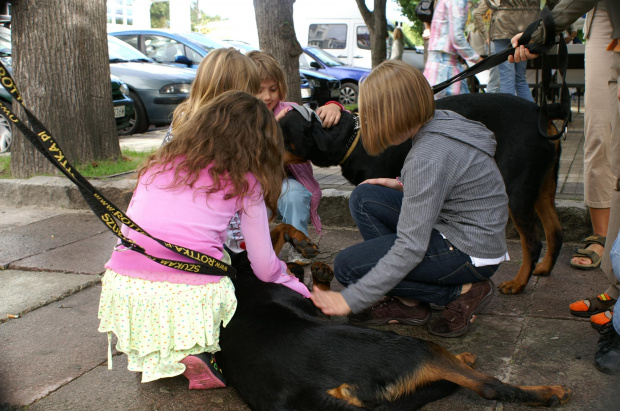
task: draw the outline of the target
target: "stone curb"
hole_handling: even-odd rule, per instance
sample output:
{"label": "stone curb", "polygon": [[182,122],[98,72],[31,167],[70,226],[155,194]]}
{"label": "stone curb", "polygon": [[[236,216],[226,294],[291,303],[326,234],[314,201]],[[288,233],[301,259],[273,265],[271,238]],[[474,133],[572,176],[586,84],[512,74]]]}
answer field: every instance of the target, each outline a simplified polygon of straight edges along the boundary
{"label": "stone curb", "polygon": [[[70,209],[88,209],[87,205],[74,184],[64,177],[51,177],[40,176],[27,179],[0,179],[0,198],[3,203],[10,206],[39,206]],[[591,234],[591,225],[588,211],[582,201],[568,200],[556,200],[556,207],[560,221],[564,230],[564,242],[580,242],[584,238]],[[319,211],[323,224],[327,226],[354,227],[355,224],[349,213],[348,202],[350,191],[331,189],[324,189]],[[134,179],[118,179],[114,180],[91,180],[91,184],[96,188],[109,200],[121,209],[126,209],[129,203],[135,183]],[[510,221],[507,228],[507,238],[518,239],[518,234]],[[542,236],[542,226],[538,225]]]}

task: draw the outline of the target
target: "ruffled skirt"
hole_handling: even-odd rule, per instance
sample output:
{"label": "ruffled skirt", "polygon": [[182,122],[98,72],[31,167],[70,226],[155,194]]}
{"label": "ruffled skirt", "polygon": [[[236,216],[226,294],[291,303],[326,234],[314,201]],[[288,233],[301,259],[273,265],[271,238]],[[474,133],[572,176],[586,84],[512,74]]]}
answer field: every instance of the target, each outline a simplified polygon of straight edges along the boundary
{"label": "ruffled skirt", "polygon": [[[98,317],[100,321],[99,331],[107,333],[110,342],[112,332],[117,336],[116,349],[128,355],[128,370],[142,372],[142,382],[149,382],[160,378],[171,377],[182,374],[185,370],[185,366],[179,362],[188,355],[206,352],[214,353],[220,350],[219,343],[220,325],[226,326],[234,314],[237,303],[234,287],[229,277],[222,277],[219,282],[202,285],[175,284],[166,282],[156,282],[120,275],[108,269],[102,279],[102,289]],[[109,345],[109,368],[112,368],[111,349]]]}

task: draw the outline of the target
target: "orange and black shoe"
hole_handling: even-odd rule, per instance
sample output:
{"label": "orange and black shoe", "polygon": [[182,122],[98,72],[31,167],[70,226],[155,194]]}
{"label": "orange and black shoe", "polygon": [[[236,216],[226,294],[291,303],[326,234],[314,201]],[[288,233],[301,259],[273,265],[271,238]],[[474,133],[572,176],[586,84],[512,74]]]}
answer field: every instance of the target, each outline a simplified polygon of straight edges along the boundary
{"label": "orange and black shoe", "polygon": [[572,303],[569,307],[571,314],[578,317],[590,317],[596,314],[601,313],[611,308],[616,303],[616,299],[610,297],[606,292],[595,297],[589,298]]}
{"label": "orange and black shoe", "polygon": [[613,310],[609,310],[590,316],[590,322],[592,327],[600,331],[607,324],[611,323],[613,316]]}

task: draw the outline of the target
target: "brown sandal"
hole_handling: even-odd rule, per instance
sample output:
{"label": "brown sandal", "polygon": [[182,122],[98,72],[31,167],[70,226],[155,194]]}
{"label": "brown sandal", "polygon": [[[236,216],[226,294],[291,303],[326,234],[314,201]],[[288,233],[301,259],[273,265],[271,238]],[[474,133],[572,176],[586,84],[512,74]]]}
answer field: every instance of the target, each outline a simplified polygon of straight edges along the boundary
{"label": "brown sandal", "polygon": [[[600,266],[601,260],[601,256],[592,250],[587,249],[587,247],[593,244],[598,244],[605,248],[606,238],[600,235],[595,234],[584,239],[585,244],[583,248],[580,248],[575,251],[571,258],[570,267],[583,270],[591,270],[596,268]],[[572,262],[572,258],[579,257],[589,258],[592,262],[589,264],[576,264]]]}

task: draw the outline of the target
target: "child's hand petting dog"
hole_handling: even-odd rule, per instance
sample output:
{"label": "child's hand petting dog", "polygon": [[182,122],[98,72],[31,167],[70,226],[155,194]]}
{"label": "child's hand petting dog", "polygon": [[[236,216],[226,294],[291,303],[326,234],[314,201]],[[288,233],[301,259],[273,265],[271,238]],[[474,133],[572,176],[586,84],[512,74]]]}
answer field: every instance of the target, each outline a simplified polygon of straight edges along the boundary
{"label": "child's hand petting dog", "polygon": [[320,118],[323,126],[323,128],[329,128],[337,124],[341,117],[341,107],[337,104],[326,104],[326,105],[319,107],[316,111]]}
{"label": "child's hand petting dog", "polygon": [[347,303],[340,292],[330,291],[324,291],[316,287],[311,293],[311,299],[317,308],[319,308],[325,315],[339,315],[341,316],[350,314],[351,310]]}

